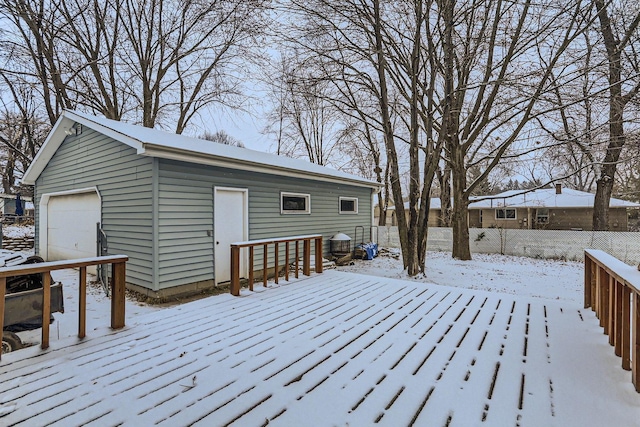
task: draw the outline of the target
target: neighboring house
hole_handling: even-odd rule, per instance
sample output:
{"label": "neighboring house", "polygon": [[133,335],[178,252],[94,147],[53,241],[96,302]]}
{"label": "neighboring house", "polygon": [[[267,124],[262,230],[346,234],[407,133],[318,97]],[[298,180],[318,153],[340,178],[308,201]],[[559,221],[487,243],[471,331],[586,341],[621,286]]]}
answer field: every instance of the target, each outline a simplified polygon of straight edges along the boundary
{"label": "neighboring house", "polygon": [[[521,190],[512,190],[491,196],[473,197],[469,207],[468,227],[477,228],[488,228],[495,227],[513,229],[585,230],[592,230],[592,222],[594,194],[570,189],[563,189],[558,183],[553,189],[540,189],[528,192]],[[609,231],[628,231],[628,221],[629,209],[640,209],[640,204],[612,198],[610,202],[609,219]],[[440,207],[441,203],[439,198],[431,198],[428,225],[432,227],[442,226]],[[387,212],[387,225],[397,225],[394,207],[390,207]],[[377,205],[375,209],[376,215],[374,222],[379,217]],[[409,205],[405,203],[405,210]]]}
{"label": "neighboring house", "polygon": [[[24,184],[35,185],[34,195],[36,207],[36,252],[47,260],[69,259],[96,255],[96,224],[100,226],[107,236],[109,254],[125,254],[129,256],[127,267],[127,287],[155,296],[192,292],[230,279],[230,242],[311,234],[323,234],[325,253],[329,251],[328,239],[338,232],[372,226],[372,200],[380,185],[363,178],[303,161],[187,137],[66,110],[55,125],[23,179]],[[261,258],[256,256],[256,261],[261,269]]]}
{"label": "neighboring house", "polygon": [[[16,202],[17,196],[8,194],[0,194],[0,213],[3,215],[16,215]],[[21,196],[21,206],[23,211],[21,216],[30,216],[32,217],[34,213],[32,199],[28,197]]]}
{"label": "neighboring house", "polygon": [[[525,193],[521,190],[512,190],[494,195],[489,198],[471,203],[469,207],[469,226],[479,228],[498,227],[512,229],[584,230],[592,230],[593,210],[595,194],[571,189],[563,189],[559,183],[553,189],[539,189]],[[640,208],[639,204],[611,197],[609,215],[609,231],[628,231],[628,210]]]}

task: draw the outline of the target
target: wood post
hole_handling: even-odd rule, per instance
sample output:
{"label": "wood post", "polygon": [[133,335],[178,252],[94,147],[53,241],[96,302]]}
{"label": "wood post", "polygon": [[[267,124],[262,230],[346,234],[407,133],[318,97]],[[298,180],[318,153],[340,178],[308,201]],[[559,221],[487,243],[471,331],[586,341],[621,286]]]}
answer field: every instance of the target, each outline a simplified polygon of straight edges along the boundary
{"label": "wood post", "polygon": [[249,250],[249,262],[248,260],[249,266],[248,265],[249,270],[249,290],[253,292],[254,272],[254,247],[250,245]]}
{"label": "wood post", "polygon": [[622,306],[623,302],[623,293],[624,285],[616,280],[615,291],[615,322],[614,333],[615,337],[614,342],[614,352],[616,356],[621,357],[622,353],[621,349],[622,347],[622,336],[623,310]]}
{"label": "wood post", "polygon": [[297,279],[299,276],[299,256],[300,258],[299,249],[299,243],[296,239],[295,244],[295,278]]}
{"label": "wood post", "polygon": [[268,267],[267,269],[268,259],[268,248],[267,244],[264,244],[263,247],[263,286],[267,288]]}
{"label": "wood post", "polygon": [[598,301],[596,313],[598,317],[600,326],[605,328],[605,318],[606,320],[605,311],[605,301],[608,301],[608,298],[605,298],[606,292],[606,286],[608,283],[608,279],[606,271],[602,267],[598,267],[598,280],[597,284],[598,290]]}
{"label": "wood post", "polygon": [[323,271],[323,237],[321,236],[315,239],[315,269],[316,273],[322,273]]}
{"label": "wood post", "polygon": [[278,258],[279,254],[279,247],[278,242],[274,242],[274,270],[275,284],[276,284],[280,283],[278,282],[279,278],[278,279],[279,267],[278,262],[279,262]]}
{"label": "wood post", "polygon": [[287,281],[289,281],[289,257],[290,247],[290,243],[288,240],[285,244],[285,269],[284,273],[286,282]]}
{"label": "wood post", "polygon": [[125,262],[114,262],[112,265],[111,301],[111,327],[114,329],[119,329],[125,327],[125,288],[126,266]]}
{"label": "wood post", "polygon": [[42,293],[42,325],[41,348],[46,350],[49,346],[49,331],[51,311],[50,303],[51,299],[51,276],[49,272],[43,272],[42,275],[43,292]]}
{"label": "wood post", "polygon": [[311,275],[310,274],[310,257],[311,259],[310,240],[308,239],[304,239],[303,244],[303,274],[307,276]]}
{"label": "wood post", "polygon": [[86,271],[86,267],[79,267],[79,305],[78,328],[78,338],[83,339],[86,335]]}
{"label": "wood post", "polygon": [[589,256],[585,253],[584,261],[585,265],[584,276],[584,308],[588,308],[592,306],[592,296],[591,292],[592,280],[592,268],[593,264]]}
{"label": "wood post", "polygon": [[622,300],[622,328],[621,332],[622,336],[621,343],[621,347],[622,368],[625,370],[631,370],[630,359],[630,341],[631,329],[630,331],[631,323],[631,290],[628,286],[624,286]]}
{"label": "wood post", "polygon": [[240,294],[239,267],[239,261],[240,259],[239,254],[240,248],[236,246],[232,245],[231,248],[231,274],[230,293],[235,296],[239,296]]}

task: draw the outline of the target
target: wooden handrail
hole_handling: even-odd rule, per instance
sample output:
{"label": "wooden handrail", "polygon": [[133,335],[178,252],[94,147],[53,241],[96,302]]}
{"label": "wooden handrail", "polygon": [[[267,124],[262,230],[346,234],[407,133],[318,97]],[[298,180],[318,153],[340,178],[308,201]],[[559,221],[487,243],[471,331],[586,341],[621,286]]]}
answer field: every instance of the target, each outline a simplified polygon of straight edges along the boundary
{"label": "wooden handrail", "polygon": [[279,255],[279,244],[285,243],[285,280],[289,281],[289,275],[288,271],[289,261],[290,244],[295,242],[295,278],[298,278],[299,258],[299,242],[303,241],[303,274],[309,276],[311,273],[310,267],[311,253],[311,241],[314,241],[315,255],[315,273],[322,273],[323,269],[323,236],[319,234],[307,235],[256,240],[231,243],[231,278],[230,293],[235,296],[240,296],[240,250],[243,248],[248,248],[248,273],[249,289],[253,292],[254,272],[253,266],[254,258],[254,248],[257,246],[263,246],[263,286],[267,286],[268,249],[269,245],[274,245],[274,267],[275,283],[278,283]]}
{"label": "wooden handrail", "polygon": [[112,264],[111,299],[111,327],[116,330],[125,326],[125,288],[126,266],[129,257],[125,255],[107,256],[28,264],[0,268],[0,330],[3,330],[5,304],[6,284],[7,277],[11,277],[35,274],[43,274],[42,331],[41,349],[49,348],[49,328],[51,309],[50,304],[51,284],[50,271],[74,268],[79,268],[79,304],[78,337],[83,339],[86,335],[86,267],[95,265]]}
{"label": "wooden handrail", "polygon": [[640,273],[637,268],[630,266],[601,250],[585,249],[584,300],[584,308],[592,308],[605,332],[609,337],[609,344],[614,347],[614,353],[621,358],[621,365],[624,370],[632,370],[632,382],[636,390],[640,393]]}

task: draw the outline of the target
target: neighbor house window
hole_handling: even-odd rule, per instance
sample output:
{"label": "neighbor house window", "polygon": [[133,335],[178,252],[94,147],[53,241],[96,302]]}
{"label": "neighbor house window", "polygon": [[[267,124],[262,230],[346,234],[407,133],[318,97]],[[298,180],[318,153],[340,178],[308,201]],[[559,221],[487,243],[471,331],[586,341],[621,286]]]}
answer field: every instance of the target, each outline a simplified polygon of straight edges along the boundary
{"label": "neighbor house window", "polygon": [[544,224],[548,223],[549,219],[549,209],[547,208],[540,208],[536,210],[536,219],[537,223],[541,223]]}
{"label": "neighbor house window", "polygon": [[288,193],[284,193],[284,191],[281,195],[281,214],[310,214],[310,194]]}
{"label": "neighbor house window", "polygon": [[358,198],[346,197],[339,197],[339,214],[358,214]]}
{"label": "neighbor house window", "polygon": [[504,209],[496,209],[496,219],[516,219],[516,209],[506,208]]}

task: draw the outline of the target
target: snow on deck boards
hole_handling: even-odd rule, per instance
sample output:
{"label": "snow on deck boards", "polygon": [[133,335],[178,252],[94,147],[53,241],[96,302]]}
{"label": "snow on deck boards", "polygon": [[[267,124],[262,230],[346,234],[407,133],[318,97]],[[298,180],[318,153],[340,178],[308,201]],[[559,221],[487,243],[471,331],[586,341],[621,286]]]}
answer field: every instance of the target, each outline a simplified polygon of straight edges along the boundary
{"label": "snow on deck boards", "polygon": [[30,348],[4,356],[0,364],[0,425],[201,426],[235,425],[240,426],[405,426],[544,426],[638,425],[640,418],[640,396],[633,391],[628,372],[623,371],[591,311],[555,302],[331,271],[239,298],[226,295],[207,298],[129,320],[125,331],[100,331],[80,342],[75,339],[54,342],[48,351]]}

